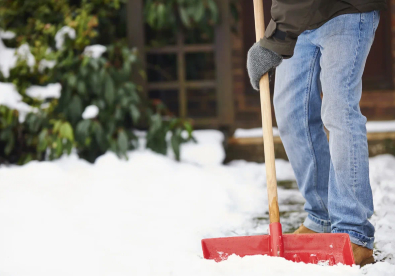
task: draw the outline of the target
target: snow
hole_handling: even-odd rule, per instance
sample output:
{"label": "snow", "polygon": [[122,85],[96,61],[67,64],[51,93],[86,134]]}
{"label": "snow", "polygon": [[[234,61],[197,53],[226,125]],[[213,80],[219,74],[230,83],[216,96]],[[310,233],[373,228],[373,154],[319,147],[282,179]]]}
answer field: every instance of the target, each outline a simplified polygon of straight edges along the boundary
{"label": "snow", "polygon": [[[395,242],[394,236],[395,222],[395,158],[391,155],[381,155],[370,159],[370,169],[372,188],[374,199],[375,214],[373,218],[376,230],[376,238],[375,240],[376,246],[379,250],[377,258],[381,260],[387,258],[391,264],[395,265]],[[392,270],[395,275],[395,266],[394,266]]]}
{"label": "snow", "polygon": [[0,105],[2,105],[6,106],[11,109],[15,109],[19,111],[19,121],[22,122],[24,121],[26,115],[30,112],[34,112],[34,109],[30,106],[22,101],[22,97],[17,91],[13,83],[1,83],[0,81]]}
{"label": "snow", "polygon": [[[30,106],[22,101],[22,96],[18,93],[14,84],[10,83],[4,83],[0,82],[0,104],[9,107],[7,108],[18,110],[19,114],[19,121],[23,122],[28,112],[36,112],[37,109]],[[61,86],[58,82],[54,84],[49,84],[46,86],[31,86],[26,90],[26,94],[31,97],[41,100],[44,100],[48,98],[59,98],[61,91]]]}
{"label": "snow", "polygon": [[106,47],[102,45],[96,44],[97,45],[92,45],[85,47],[83,54],[90,57],[95,58],[99,58],[105,51],[106,53],[107,48]]}
{"label": "snow", "polygon": [[71,39],[75,39],[76,37],[76,33],[74,29],[68,26],[64,26],[56,33],[55,37],[56,47],[57,49],[61,49],[63,46],[65,38],[65,34],[66,35]]}
{"label": "snow", "polygon": [[31,86],[26,90],[26,94],[30,97],[35,98],[40,100],[44,100],[48,98],[56,98],[56,99],[60,98],[62,88],[60,83],[56,83],[52,84],[48,84],[47,86],[39,86],[35,85]]}
{"label": "snow", "polygon": [[[379,132],[395,132],[395,121],[393,120],[391,121],[368,121],[366,124],[367,131],[368,133]],[[234,136],[236,138],[262,137],[262,128],[243,129],[239,128],[241,129],[236,129]],[[278,128],[274,127],[273,128],[273,136],[279,136],[279,133]]]}
{"label": "snow", "polygon": [[30,50],[29,45],[25,43],[26,44],[22,44],[21,46],[17,48],[16,53],[17,57],[23,60],[26,60],[27,64],[29,67],[33,67],[35,64],[35,59],[33,55]]}
{"label": "snow", "polygon": [[[225,138],[222,132],[214,130],[196,130],[192,132],[197,143],[190,141],[181,145],[180,161],[200,166],[208,166],[219,165],[223,163],[225,159],[225,149],[221,146]],[[146,147],[146,139],[147,131],[133,130],[134,135],[138,138],[138,148],[141,150]],[[166,138],[168,145],[167,156],[174,159],[175,156],[170,144],[171,132],[168,132]],[[182,134],[183,138],[187,138],[188,134],[185,130]]]}
{"label": "snow", "polygon": [[[235,130],[234,137],[237,138],[247,138],[258,137],[262,137],[263,133],[262,128],[243,129],[240,128]],[[277,127],[273,127],[273,136],[279,136],[279,132]]]}
{"label": "snow", "polygon": [[[18,57],[27,60],[27,64],[32,68],[35,64],[35,59],[31,52],[30,53],[29,45],[25,43],[17,49],[10,48],[6,48],[2,40],[3,39],[12,39],[15,35],[14,33],[9,31],[5,32],[0,29],[0,69],[5,78],[9,78],[9,72],[16,64]],[[39,64],[39,72],[43,72],[47,68],[52,68],[56,65],[56,61],[42,59]]]}
{"label": "snow", "polygon": [[0,30],[0,39],[13,39],[15,37],[15,33],[14,33],[10,31],[6,31]]}
{"label": "snow", "polygon": [[[11,48],[6,48],[1,38],[11,38],[13,33],[0,31],[0,68],[1,72],[6,78],[10,76],[10,71],[15,65],[18,58],[26,59],[28,66],[33,67],[36,61],[29,48],[28,44],[24,44],[15,50]],[[36,109],[23,102],[21,97],[13,83],[0,83],[0,105],[5,105],[11,109],[15,109],[19,111],[19,121],[23,122],[27,113],[36,111]],[[33,85],[26,90],[26,94],[31,97],[41,100],[44,100],[48,98],[60,98],[61,86],[59,83],[55,83],[44,86],[39,86]],[[39,63],[42,71],[47,67],[55,66],[54,61],[49,61],[43,60]]]}
{"label": "snow", "polygon": [[99,113],[99,108],[95,105],[91,105],[86,107],[82,115],[82,118],[85,119],[91,119],[96,117]]}
{"label": "snow", "polygon": [[395,122],[394,120],[392,121],[368,121],[366,124],[367,131],[371,133],[376,132],[395,132]]}
{"label": "snow", "polygon": [[56,64],[56,61],[52,60],[50,60],[42,59],[39,64],[39,65],[38,69],[40,73],[43,73],[46,68],[52,69]]}
{"label": "snow", "polygon": [[0,40],[0,70],[4,77],[8,78],[9,76],[9,72],[15,65],[17,58],[15,54],[15,49],[5,47],[4,43],[3,42],[1,38]]}
{"label": "snow", "polygon": [[[203,158],[197,149],[188,154],[189,162],[176,162],[172,158],[156,154],[148,150],[137,150],[129,153],[127,161],[118,159],[114,153],[108,153],[101,157],[92,165],[72,155],[53,162],[31,162],[24,166],[0,166],[0,274],[12,276],[24,275],[31,276],[147,275],[192,275],[235,275],[239,276],[266,275],[324,276],[345,275],[395,275],[395,242],[393,236],[395,225],[395,157],[388,155],[378,156],[370,159],[371,178],[376,210],[372,220],[376,227],[376,253],[379,263],[362,268],[339,265],[332,267],[290,262],[283,259],[264,256],[239,257],[233,255],[226,261],[219,263],[203,259],[200,242],[201,238],[267,233],[268,219],[257,220],[258,217],[267,217],[267,201],[264,164],[236,160],[228,165],[221,165],[223,135],[214,131],[202,131],[195,136],[202,142],[202,152],[206,143],[221,148],[208,154],[216,155],[217,165],[210,161],[208,165],[195,163]],[[297,227],[306,215],[300,212],[303,201],[299,191],[279,187],[280,211],[291,211],[282,220],[283,228]],[[295,180],[290,164],[283,160],[276,160],[278,180]]]}
{"label": "snow", "polygon": [[29,67],[33,67],[35,64],[35,59],[31,52],[28,44],[23,44],[19,47],[17,49],[9,48],[5,47],[5,46],[1,38],[0,39],[0,68],[1,72],[5,78],[8,78],[10,74],[10,70],[15,66],[18,59],[18,58],[26,60],[27,64]]}
{"label": "snow", "polygon": [[[194,132],[194,137],[198,143],[191,141],[182,145],[181,148],[181,152],[180,161],[187,162],[199,165],[218,165],[222,163],[225,159],[225,152],[223,147],[218,146],[224,142],[224,135],[220,132],[213,130],[199,130]],[[169,149],[169,155],[171,156],[172,151]]]}

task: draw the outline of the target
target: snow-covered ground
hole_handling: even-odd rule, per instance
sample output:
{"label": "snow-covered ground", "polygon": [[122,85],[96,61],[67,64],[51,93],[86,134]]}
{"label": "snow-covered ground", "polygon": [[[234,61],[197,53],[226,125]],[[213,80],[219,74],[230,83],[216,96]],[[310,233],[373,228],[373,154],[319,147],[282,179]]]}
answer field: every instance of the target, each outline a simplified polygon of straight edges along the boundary
{"label": "snow-covered ground", "polygon": [[[108,153],[101,157],[92,165],[72,155],[53,162],[32,162],[22,167],[0,167],[0,276],[72,276],[171,275],[175,276],[212,275],[297,275],[310,276],[321,275],[395,275],[395,157],[387,155],[375,157],[370,160],[371,178],[376,211],[372,220],[376,227],[376,256],[380,262],[362,268],[339,265],[332,267],[290,262],[279,258],[257,256],[241,258],[234,256],[221,263],[203,259],[200,244],[201,238],[267,233],[267,206],[264,164],[235,161],[228,165],[221,165],[224,156],[220,133],[209,131],[195,132],[201,143],[186,145],[181,162],[144,150],[130,151],[128,161],[119,160],[114,154]],[[293,172],[288,161],[276,160],[277,172],[280,186],[279,193],[280,210],[286,212],[281,221],[285,230],[290,231],[301,223],[306,215],[302,211],[303,198],[295,188]]]}

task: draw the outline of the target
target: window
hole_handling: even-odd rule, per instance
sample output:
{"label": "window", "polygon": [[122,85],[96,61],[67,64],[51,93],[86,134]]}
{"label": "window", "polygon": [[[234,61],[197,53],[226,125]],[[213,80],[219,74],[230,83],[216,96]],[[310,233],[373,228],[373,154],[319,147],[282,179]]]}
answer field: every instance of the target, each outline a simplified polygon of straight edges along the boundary
{"label": "window", "polygon": [[159,100],[166,104],[171,113],[182,118],[191,118],[195,127],[211,127],[215,128],[233,125],[233,95],[231,75],[231,49],[229,0],[217,0],[220,13],[221,23],[211,34],[195,30],[180,31],[176,34],[169,32],[155,32],[143,23],[143,17],[142,12],[143,0],[128,0],[128,14],[134,14],[129,18],[128,27],[128,36],[131,45],[137,47],[142,53],[142,57],[147,74],[147,78],[143,85],[149,98]]}

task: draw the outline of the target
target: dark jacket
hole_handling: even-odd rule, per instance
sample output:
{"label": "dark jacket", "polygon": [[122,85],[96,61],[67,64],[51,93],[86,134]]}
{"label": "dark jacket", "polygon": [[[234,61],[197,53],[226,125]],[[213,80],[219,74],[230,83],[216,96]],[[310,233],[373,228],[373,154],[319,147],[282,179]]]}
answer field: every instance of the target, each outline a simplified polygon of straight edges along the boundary
{"label": "dark jacket", "polygon": [[367,12],[375,10],[381,10],[386,8],[386,0],[273,0],[271,10],[271,20],[266,29],[265,36],[260,42],[261,46],[280,54],[285,58],[292,57],[297,38],[302,32],[306,30],[318,28],[330,19],[342,14]]}

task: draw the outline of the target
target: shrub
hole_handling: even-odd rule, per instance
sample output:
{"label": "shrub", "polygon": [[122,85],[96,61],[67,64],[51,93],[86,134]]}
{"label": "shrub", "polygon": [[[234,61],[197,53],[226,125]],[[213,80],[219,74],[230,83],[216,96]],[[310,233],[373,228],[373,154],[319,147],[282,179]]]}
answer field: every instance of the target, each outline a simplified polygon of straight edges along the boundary
{"label": "shrub", "polygon": [[[124,1],[97,0],[93,1],[39,0],[35,1],[13,0],[0,0],[0,28],[17,34],[15,38],[7,42],[8,47],[19,47],[27,42],[35,63],[28,62],[25,57],[19,57],[15,67],[11,70],[9,76],[0,76],[0,81],[13,83],[25,102],[32,107],[32,111],[27,115],[25,120],[18,120],[20,112],[0,105],[0,163],[16,163],[23,164],[33,160],[55,159],[75,148],[80,156],[91,162],[109,149],[121,157],[126,157],[126,151],[137,147],[137,139],[132,130],[136,128],[147,128],[147,147],[157,152],[165,154],[167,150],[166,133],[171,132],[171,147],[179,160],[180,145],[191,138],[192,128],[188,122],[178,118],[166,116],[166,108],[161,104],[154,104],[142,95],[139,87],[134,84],[131,78],[132,72],[138,70],[137,50],[126,47],[125,39],[125,16],[122,16]],[[62,87],[60,98],[54,97],[41,99],[29,96],[26,92],[31,85],[46,85],[50,83],[60,83]],[[97,58],[83,50],[94,43],[107,44],[106,52]],[[85,119],[81,116],[85,109],[93,104],[100,112],[91,118]],[[181,132],[187,129],[188,137],[183,139]],[[70,34],[58,35],[63,31],[69,30]],[[113,27],[109,22],[119,25]],[[51,62],[54,66],[48,66]]]}
{"label": "shrub", "polygon": [[208,30],[213,28],[218,21],[218,9],[215,0],[191,0],[187,1],[183,0],[145,0],[145,15],[146,21],[152,28],[157,29],[176,28],[181,25],[187,28],[197,27],[198,28]]}

